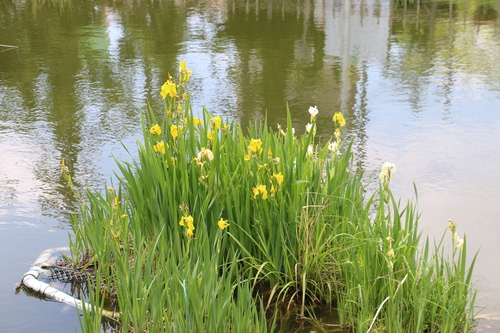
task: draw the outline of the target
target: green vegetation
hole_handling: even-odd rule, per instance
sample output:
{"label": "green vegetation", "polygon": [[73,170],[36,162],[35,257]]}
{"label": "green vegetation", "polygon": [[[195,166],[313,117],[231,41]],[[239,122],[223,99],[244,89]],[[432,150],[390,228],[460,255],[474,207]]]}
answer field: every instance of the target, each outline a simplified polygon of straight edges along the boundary
{"label": "green vegetation", "polygon": [[[277,331],[277,304],[303,319],[312,318],[317,304],[337,307],[341,324],[361,332],[468,332],[473,321],[475,293],[471,285],[472,263],[469,268],[466,258],[466,241],[457,235],[455,225],[450,221],[453,244],[452,257],[447,260],[441,243],[433,247],[426,241],[422,244],[417,224],[418,216],[413,203],[402,204],[393,197],[389,185],[396,168],[388,162],[383,165],[377,193],[366,197],[361,173],[353,170],[351,146],[342,145],[342,129],[346,120],[337,112],[331,121],[332,139],[322,142],[315,136],[317,108],[309,108],[310,121],[303,135],[295,136],[290,117],[285,127],[273,132],[265,123],[257,123],[244,132],[237,123],[203,112],[203,119],[193,118],[187,86],[191,73],[182,62],[178,83],[170,78],[161,89],[165,110],[160,120],[150,108],[143,116],[143,137],[139,144],[138,158],[132,163],[118,162],[120,183],[117,189],[108,187],[103,194],[89,191],[74,226],[71,248],[73,258],[90,257],[95,269],[88,298],[98,307],[113,299],[120,316],[120,331],[125,332],[267,332]],[[83,311],[82,331],[95,333],[101,323],[101,314]],[[63,166],[63,173],[71,184],[68,170]]]}

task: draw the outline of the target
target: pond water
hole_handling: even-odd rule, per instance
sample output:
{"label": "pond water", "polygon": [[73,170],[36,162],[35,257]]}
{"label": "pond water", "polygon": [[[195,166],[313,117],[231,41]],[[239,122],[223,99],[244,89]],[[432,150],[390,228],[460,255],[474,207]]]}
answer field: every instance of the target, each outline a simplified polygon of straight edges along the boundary
{"label": "pond water", "polygon": [[[192,0],[111,1],[101,0],[5,0],[0,3],[0,255],[0,332],[52,331],[67,332],[79,330],[76,310],[58,303],[42,301],[14,291],[14,286],[44,249],[68,245],[69,215],[77,208],[77,201],[60,176],[60,161],[64,157],[78,188],[100,189],[113,181],[114,159],[131,160],[140,130],[139,110],[149,103],[161,111],[160,87],[183,59],[193,71],[192,85],[195,113],[205,106],[210,112],[240,121],[244,126],[267,115],[269,125],[285,124],[287,102],[291,110],[295,129],[302,131],[309,118],[308,107],[317,105],[319,121],[330,121],[335,111],[345,113],[347,135],[354,140],[357,164],[370,175],[376,174],[384,161],[396,163],[398,170],[392,183],[394,194],[405,199],[414,198],[413,181],[417,185],[421,230],[432,238],[440,238],[451,218],[467,236],[469,256],[480,250],[475,270],[476,286],[479,290],[478,305],[483,306],[480,332],[499,332],[500,304],[500,241],[500,135],[500,3],[493,0],[400,1],[378,0]],[[318,135],[331,136],[320,126]]]}

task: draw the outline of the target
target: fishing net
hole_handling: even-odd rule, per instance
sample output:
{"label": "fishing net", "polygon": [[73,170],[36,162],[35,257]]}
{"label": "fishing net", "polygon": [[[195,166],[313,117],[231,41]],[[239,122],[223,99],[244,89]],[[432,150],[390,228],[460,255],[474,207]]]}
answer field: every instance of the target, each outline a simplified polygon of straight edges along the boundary
{"label": "fishing net", "polygon": [[88,267],[84,266],[80,267],[75,267],[70,263],[62,256],[57,258],[53,264],[47,265],[42,267],[45,271],[45,277],[50,281],[56,281],[66,283],[81,283],[87,281],[88,278],[93,276],[93,266]]}

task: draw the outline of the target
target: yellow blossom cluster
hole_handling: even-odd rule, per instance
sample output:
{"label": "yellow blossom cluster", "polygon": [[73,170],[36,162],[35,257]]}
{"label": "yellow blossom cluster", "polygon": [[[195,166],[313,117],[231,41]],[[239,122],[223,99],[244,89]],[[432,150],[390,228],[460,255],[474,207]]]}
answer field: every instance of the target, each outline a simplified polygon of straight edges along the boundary
{"label": "yellow blossom cluster", "polygon": [[207,131],[207,138],[211,141],[213,141],[215,137],[215,131],[211,130]]}
{"label": "yellow blossom cluster", "polygon": [[175,82],[174,82],[170,79],[166,81],[161,88],[161,92],[160,93],[163,99],[166,99],[167,97],[176,98],[177,96],[177,88]]}
{"label": "yellow blossom cluster", "polygon": [[[274,185],[279,186],[283,183],[284,179],[284,177],[282,173],[276,173],[271,176],[271,188],[269,189],[269,193],[273,196],[274,196],[276,192],[276,187]],[[252,190],[254,194],[254,199],[255,199],[260,195],[263,200],[266,200],[268,197],[268,193],[267,186],[265,185],[260,184],[253,188]],[[267,164],[259,166],[259,169],[263,168],[267,166]]]}
{"label": "yellow blossom cluster", "polygon": [[162,131],[161,132],[161,127],[157,124],[153,125],[150,129],[150,133],[158,135],[161,135]]}
{"label": "yellow blossom cluster", "polygon": [[227,221],[226,219],[220,218],[218,222],[218,225],[221,230],[225,229],[226,228],[230,225]]}
{"label": "yellow blossom cluster", "polygon": [[264,201],[265,200],[268,198],[268,194],[267,187],[264,185],[257,185],[257,186],[253,188],[254,198],[257,198],[257,196],[262,195],[261,197]]}
{"label": "yellow blossom cluster", "polygon": [[282,185],[281,184],[284,180],[284,175],[283,177],[282,173],[277,173],[279,174],[275,174],[271,177],[275,178],[278,185]]}
{"label": "yellow blossom cluster", "polygon": [[209,122],[211,130],[207,130],[207,138],[211,141],[213,141],[217,135],[219,129],[224,131],[228,129],[228,125],[223,123],[223,120],[221,116],[217,116],[210,118]]}
{"label": "yellow blossom cluster", "polygon": [[250,143],[247,148],[247,153],[244,158],[245,160],[249,160],[252,158],[250,157],[261,155],[259,154],[263,152],[262,143],[261,139],[251,139]]}
{"label": "yellow blossom cluster", "polygon": [[178,223],[182,226],[185,226],[187,230],[187,236],[189,240],[194,234],[195,227],[194,226],[194,218],[190,215],[188,216],[184,216],[182,217],[180,222]]}
{"label": "yellow blossom cluster", "polygon": [[182,129],[182,126],[180,125],[171,125],[170,129],[170,133],[175,141],[179,135]]}
{"label": "yellow blossom cluster", "polygon": [[338,124],[341,127],[345,126],[346,121],[345,120],[342,113],[338,112],[336,113],[335,113],[332,119],[334,123]]}
{"label": "yellow blossom cluster", "polygon": [[167,99],[167,103],[168,107],[166,110],[166,114],[170,117],[174,115],[173,108],[176,108],[178,114],[184,114],[183,107],[181,103],[182,101],[186,101],[188,98],[188,94],[186,90],[186,85],[190,78],[192,74],[191,70],[187,69],[186,65],[186,61],[182,61],[179,66],[180,77],[178,83],[175,82],[170,74],[168,74],[168,78],[166,82],[162,85],[161,89],[160,94],[164,100]]}
{"label": "yellow blossom cluster", "polygon": [[222,124],[222,120],[221,116],[216,116],[210,119],[210,126],[213,128],[217,129],[221,129]]}
{"label": "yellow blossom cluster", "polygon": [[186,60],[180,62],[180,70],[179,68],[180,74],[180,82],[184,82],[189,81],[190,78],[193,73],[191,70],[187,69],[186,64]]}
{"label": "yellow blossom cluster", "polygon": [[158,143],[154,145],[153,148],[155,152],[160,152],[161,154],[165,154],[165,145],[163,141],[159,141],[161,142],[156,142]]}
{"label": "yellow blossom cluster", "polygon": [[[201,120],[197,117],[194,117],[192,120],[195,127],[203,124],[203,120]],[[188,125],[188,119],[186,118],[182,118],[181,121],[183,123],[186,125]]]}
{"label": "yellow blossom cluster", "polygon": [[111,208],[114,210],[118,209],[118,205],[122,202],[120,202],[118,196],[115,196]]}
{"label": "yellow blossom cluster", "polygon": [[165,162],[166,169],[167,168],[169,168],[169,165],[171,165],[175,166],[175,161],[176,163],[175,157],[171,156],[170,161],[172,162],[170,163],[169,163],[167,159]]}

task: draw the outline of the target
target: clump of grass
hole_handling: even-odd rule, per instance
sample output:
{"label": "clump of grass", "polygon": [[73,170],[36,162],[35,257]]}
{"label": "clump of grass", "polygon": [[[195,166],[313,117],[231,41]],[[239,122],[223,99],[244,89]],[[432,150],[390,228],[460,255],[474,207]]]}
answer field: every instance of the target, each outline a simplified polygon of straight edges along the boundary
{"label": "clump of grass", "polygon": [[[358,331],[433,332],[468,331],[474,314],[474,293],[471,286],[472,267],[466,266],[465,243],[452,228],[456,247],[451,260],[445,260],[440,243],[431,251],[428,240],[421,249],[415,205],[410,202],[403,206],[393,198],[389,185],[396,166],[388,164],[383,165],[379,190],[367,198],[362,182],[363,174],[352,167],[353,155],[350,145],[344,146],[342,141],[343,115],[337,112],[331,121],[332,138],[322,143],[316,135],[317,108],[309,108],[310,120],[303,135],[295,135],[289,111],[286,127],[274,132],[266,123],[257,123],[244,131],[239,124],[204,111],[201,119],[194,117],[187,88],[191,73],[182,62],[178,81],[169,78],[161,89],[165,109],[159,117],[149,107],[143,115],[143,131],[137,158],[131,163],[117,161],[119,188],[108,188],[104,193],[88,192],[80,216],[74,224],[75,235],[71,241],[72,255],[77,257],[91,252],[99,288],[90,297],[97,305],[106,295],[115,294],[122,331],[189,332],[272,332],[276,322],[265,317],[271,304],[281,304],[301,318],[311,316],[314,304],[336,305],[341,323]],[[82,328],[94,327],[99,323],[98,314],[85,313]]]}

